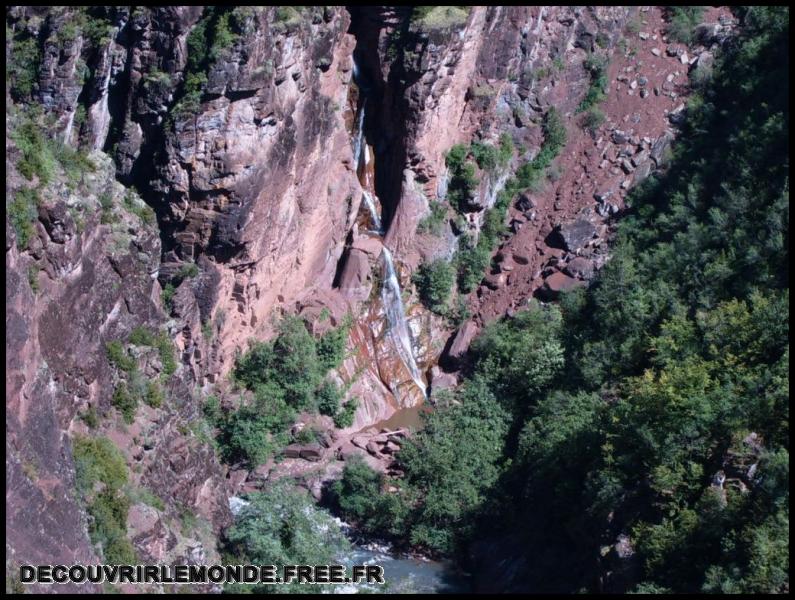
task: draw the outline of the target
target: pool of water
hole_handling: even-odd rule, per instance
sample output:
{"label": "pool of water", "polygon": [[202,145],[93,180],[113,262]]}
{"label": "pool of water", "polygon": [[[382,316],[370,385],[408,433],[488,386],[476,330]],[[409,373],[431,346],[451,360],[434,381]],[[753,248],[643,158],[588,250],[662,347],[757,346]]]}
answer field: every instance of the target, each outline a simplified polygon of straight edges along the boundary
{"label": "pool of water", "polygon": [[413,432],[421,430],[423,425],[421,414],[432,411],[432,406],[425,404],[421,404],[415,406],[399,409],[389,418],[366,427],[362,429],[363,432],[372,431],[378,432],[382,429],[386,429],[393,430],[401,428],[407,428]]}

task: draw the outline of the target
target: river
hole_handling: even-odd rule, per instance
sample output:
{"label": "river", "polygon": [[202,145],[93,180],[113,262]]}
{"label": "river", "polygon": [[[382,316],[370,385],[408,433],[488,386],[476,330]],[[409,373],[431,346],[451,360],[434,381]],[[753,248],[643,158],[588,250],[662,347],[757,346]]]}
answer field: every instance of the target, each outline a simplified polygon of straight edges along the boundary
{"label": "river", "polygon": [[464,593],[470,590],[469,579],[467,575],[459,572],[451,561],[436,561],[424,558],[408,556],[395,552],[386,544],[374,542],[353,541],[353,549],[341,560],[349,567],[355,564],[380,565],[384,570],[385,585],[371,584],[347,585],[334,588],[335,593],[381,592],[381,593]]}

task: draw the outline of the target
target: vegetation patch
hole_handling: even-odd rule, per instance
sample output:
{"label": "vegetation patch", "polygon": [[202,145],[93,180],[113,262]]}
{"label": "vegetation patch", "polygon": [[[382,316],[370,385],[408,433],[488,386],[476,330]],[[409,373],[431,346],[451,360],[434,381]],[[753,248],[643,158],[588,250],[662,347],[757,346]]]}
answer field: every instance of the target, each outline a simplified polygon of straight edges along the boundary
{"label": "vegetation patch", "polygon": [[584,61],[583,66],[590,76],[590,84],[585,96],[579,105],[576,112],[579,113],[586,111],[597,104],[605,100],[608,86],[607,74],[608,62],[608,58],[592,52]]}
{"label": "vegetation patch", "polygon": [[452,28],[458,28],[463,26],[467,21],[471,7],[467,6],[419,6],[414,8],[411,18],[412,25],[418,29],[424,31],[431,31]]}
{"label": "vegetation patch", "polygon": [[[350,546],[338,525],[327,511],[316,507],[307,493],[280,482],[264,492],[251,493],[247,497],[249,504],[242,509],[235,522],[226,532],[224,564],[332,564],[344,552],[349,550]],[[231,585],[227,591],[235,592],[244,590],[259,593],[271,591],[272,586],[253,586]],[[291,591],[305,590],[306,586],[295,583],[285,588]]]}
{"label": "vegetation patch", "polygon": [[422,263],[411,279],[417,287],[420,298],[424,306],[433,312],[443,315],[448,313],[450,294],[455,281],[455,269],[449,262],[443,259],[438,259],[431,262]]}
{"label": "vegetation patch", "polygon": [[[93,543],[99,544],[103,551],[105,562],[112,564],[134,564],[136,557],[132,544],[126,537],[126,525],[130,502],[123,489],[128,480],[128,471],[124,457],[112,441],[102,437],[88,437],[78,436],[73,441],[73,454],[75,463],[77,492],[86,503],[89,516],[89,534]],[[96,491],[97,484],[101,488]]]}
{"label": "vegetation patch", "polygon": [[325,379],[328,370],[338,368],[344,358],[344,350],[350,325],[349,321],[317,338],[311,335],[303,319],[294,316],[285,318],[278,324],[278,333],[274,341],[254,343],[248,352],[238,359],[233,375],[234,382],[253,393],[251,402],[233,411],[223,412],[216,404],[212,408],[212,423],[218,430],[217,438],[222,457],[229,462],[242,460],[252,465],[261,464],[290,441],[287,430],[299,411],[319,412],[336,417],[346,409],[340,407],[342,393],[335,384]]}
{"label": "vegetation patch", "polygon": [[430,202],[430,213],[421,219],[417,227],[417,234],[429,234],[437,236],[441,235],[446,221],[447,209],[446,205],[442,202],[436,201]]}
{"label": "vegetation patch", "polygon": [[[484,223],[477,240],[470,236],[462,236],[459,240],[459,245],[454,258],[457,274],[458,288],[461,293],[469,293],[477,286],[490,262],[490,254],[506,230],[504,223],[508,207],[513,197],[521,191],[539,184],[543,179],[545,171],[566,143],[566,129],[557,111],[552,106],[546,114],[543,122],[544,142],[537,156],[531,161],[521,166],[513,177],[509,179],[498,195],[494,206],[485,212]],[[448,155],[448,161],[451,153],[457,161],[462,150],[451,151]],[[509,155],[506,149],[504,155]]]}
{"label": "vegetation patch", "polygon": [[[788,9],[778,7],[754,7],[737,11],[745,28],[716,62],[713,80],[691,109],[666,174],[632,190],[629,213],[620,221],[611,257],[591,286],[564,294],[559,305],[534,306],[487,326],[471,346],[470,366],[454,402],[440,402],[422,431],[412,437],[396,456],[405,476],[388,483],[398,491],[387,492],[382,478],[361,465],[349,465],[332,490],[339,511],[366,531],[443,554],[459,556],[482,539],[512,539],[512,558],[533,564],[522,583],[558,592],[599,591],[595,583],[605,572],[604,556],[615,549],[617,532],[624,532],[639,567],[623,589],[638,593],[781,593],[789,590],[789,417],[788,90],[779,83],[788,79]],[[606,539],[604,524],[612,520],[615,528]]]}
{"label": "vegetation patch", "polygon": [[704,11],[706,10],[706,6],[668,6],[665,10],[665,15],[668,21],[667,34],[674,40],[678,42],[688,44],[693,41],[693,32],[696,26],[701,23]]}

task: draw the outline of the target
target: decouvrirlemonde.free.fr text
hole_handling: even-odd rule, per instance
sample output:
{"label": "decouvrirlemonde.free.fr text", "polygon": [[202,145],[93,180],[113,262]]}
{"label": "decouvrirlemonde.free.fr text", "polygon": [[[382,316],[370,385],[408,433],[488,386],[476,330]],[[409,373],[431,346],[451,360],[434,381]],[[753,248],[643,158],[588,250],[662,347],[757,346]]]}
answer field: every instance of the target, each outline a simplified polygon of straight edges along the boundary
{"label": "decouvrirlemonde.free.fr text", "polygon": [[384,584],[384,568],[377,565],[352,565],[349,572],[346,566],[337,564],[331,565],[79,565],[20,565],[20,583],[25,584],[101,583],[122,584],[228,584],[232,583],[261,585],[266,584],[280,585],[297,583],[302,584]]}

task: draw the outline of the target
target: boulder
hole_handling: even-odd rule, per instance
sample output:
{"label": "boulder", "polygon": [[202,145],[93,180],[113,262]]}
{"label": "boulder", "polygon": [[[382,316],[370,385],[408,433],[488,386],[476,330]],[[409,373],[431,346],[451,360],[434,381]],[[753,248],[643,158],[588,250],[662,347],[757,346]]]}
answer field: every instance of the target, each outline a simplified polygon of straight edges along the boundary
{"label": "boulder", "polygon": [[455,367],[459,365],[461,360],[467,352],[468,348],[478,331],[478,328],[474,321],[466,321],[459,329],[454,336],[448,350],[443,356],[443,362],[451,367]]}
{"label": "boulder", "polygon": [[585,283],[558,271],[546,278],[542,287],[539,291],[539,295],[546,300],[555,300],[559,298],[561,292],[567,291],[577,287],[585,285]]}
{"label": "boulder", "polygon": [[300,458],[309,461],[315,462],[321,460],[323,456],[324,452],[324,448],[318,443],[314,443],[301,447],[300,452]]}
{"label": "boulder", "polygon": [[401,449],[401,446],[393,442],[387,442],[384,446],[382,451],[388,454],[393,454]]}
{"label": "boulder", "polygon": [[650,156],[654,161],[657,168],[661,168],[663,166],[666,149],[670,146],[673,136],[672,132],[667,131],[657,138],[652,146],[650,153]]}
{"label": "boulder", "polygon": [[495,290],[504,285],[505,281],[505,275],[501,273],[499,274],[490,274],[484,277],[483,284],[490,289]]}
{"label": "boulder", "polygon": [[579,217],[574,220],[557,226],[550,234],[547,239],[547,244],[552,247],[563,249],[574,254],[581,249],[593,238],[596,233],[596,228],[592,223],[583,217]]}
{"label": "boulder", "polygon": [[362,449],[366,449],[367,444],[369,440],[368,436],[363,435],[354,436],[351,440],[351,443],[355,446]]}
{"label": "boulder", "polygon": [[[438,366],[434,366],[431,370],[431,391],[432,395],[441,390],[455,388],[457,385],[457,377],[453,374],[443,372]],[[392,439],[393,435],[389,437]]]}
{"label": "boulder", "polygon": [[286,458],[299,458],[302,447],[298,444],[291,444],[286,447],[283,451],[283,456]]}
{"label": "boulder", "polygon": [[368,278],[371,268],[370,262],[368,258],[368,253],[360,249],[352,248],[345,263],[340,280],[340,291],[347,298],[359,300],[364,300],[369,296],[370,288]]}
{"label": "boulder", "polygon": [[582,257],[576,257],[569,262],[564,268],[564,272],[571,277],[577,278],[585,280],[589,280],[593,277],[594,271],[594,264],[589,260]]}
{"label": "boulder", "polygon": [[614,143],[620,145],[625,144],[629,139],[629,135],[623,131],[619,130],[614,130],[611,135],[611,138]]}
{"label": "boulder", "polygon": [[640,183],[650,175],[651,171],[651,163],[652,162],[648,161],[641,164],[634,172],[631,185],[634,187]]}
{"label": "boulder", "polygon": [[528,192],[524,192],[519,195],[516,203],[516,207],[520,210],[526,212],[535,208],[535,202],[531,197]]}
{"label": "boulder", "polygon": [[574,46],[582,49],[589,53],[593,52],[595,40],[595,34],[587,30],[584,24],[580,21],[575,31],[575,37]]}
{"label": "boulder", "polygon": [[720,44],[728,37],[728,33],[720,23],[703,23],[696,26],[693,31],[693,38],[705,46],[710,46],[715,43]]}
{"label": "boulder", "polygon": [[38,209],[38,216],[49,236],[52,241],[57,244],[63,244],[75,234],[75,226],[74,221],[71,216],[65,203],[60,201],[52,206],[40,205]]}

